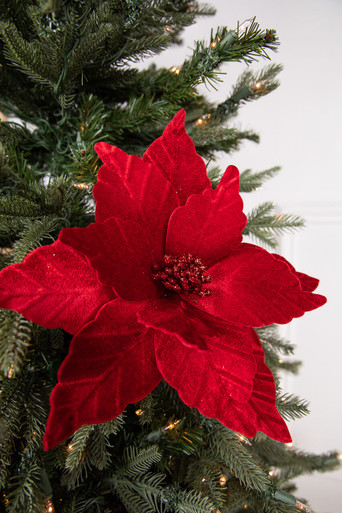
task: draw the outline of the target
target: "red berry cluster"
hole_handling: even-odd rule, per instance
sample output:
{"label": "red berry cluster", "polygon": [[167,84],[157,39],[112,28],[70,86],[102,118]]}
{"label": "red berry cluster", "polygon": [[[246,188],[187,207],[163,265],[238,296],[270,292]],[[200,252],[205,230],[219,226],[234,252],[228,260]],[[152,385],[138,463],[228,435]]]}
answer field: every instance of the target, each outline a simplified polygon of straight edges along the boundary
{"label": "red berry cluster", "polygon": [[165,255],[163,264],[154,266],[153,269],[153,278],[156,280],[160,280],[166,289],[175,291],[176,292],[184,292],[188,294],[195,294],[202,297],[210,295],[210,290],[204,287],[204,283],[209,283],[211,279],[210,275],[205,275],[207,268],[202,262],[200,258],[188,254],[181,256],[175,256]]}

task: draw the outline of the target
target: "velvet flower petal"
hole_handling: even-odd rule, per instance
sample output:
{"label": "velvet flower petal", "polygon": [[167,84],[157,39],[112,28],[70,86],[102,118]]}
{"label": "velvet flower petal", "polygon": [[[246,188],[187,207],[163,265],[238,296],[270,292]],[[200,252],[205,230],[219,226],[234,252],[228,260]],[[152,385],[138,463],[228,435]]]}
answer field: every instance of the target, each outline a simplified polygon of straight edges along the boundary
{"label": "velvet flower petal", "polygon": [[[285,423],[279,414],[275,406],[275,387],[273,377],[268,367],[264,364],[263,353],[256,335],[253,329],[232,327],[226,329],[226,337],[219,340],[208,342],[208,351],[197,352],[182,344],[175,338],[171,342],[163,335],[156,336],[156,354],[157,364],[160,372],[167,382],[177,390],[184,403],[199,410],[202,414],[210,418],[216,418],[228,427],[249,437],[253,437],[259,430],[282,442],[292,441]],[[253,374],[253,381],[250,395],[245,395],[246,387],[249,388],[249,378],[245,381],[246,372],[241,345],[250,348],[256,368]],[[250,361],[247,350],[245,356],[245,363]]]}
{"label": "velvet flower petal", "polygon": [[159,169],[136,156],[127,154],[118,148],[107,143],[96,143],[95,148],[105,165],[100,168],[97,182],[94,187],[93,193],[96,204],[95,218],[97,222],[103,222],[112,217],[134,220],[144,227],[146,235],[149,240],[155,258],[161,259],[165,251],[165,237],[168,221],[172,212],[179,204],[176,192],[170,183]]}
{"label": "velvet flower petal", "polygon": [[35,323],[49,329],[61,327],[70,333],[74,334],[89,321],[93,319],[102,305],[115,298],[115,294],[111,288],[103,286],[97,279],[95,270],[90,265],[87,259],[68,246],[57,241],[51,245],[38,248],[29,254],[22,263],[11,265],[1,271],[0,292],[1,308],[12,309],[20,313],[25,317]]}
{"label": "velvet flower petal", "polygon": [[[161,361],[158,355],[163,352],[159,345],[166,345],[164,353],[178,360],[179,368],[183,367],[184,361],[191,352],[192,360],[196,363],[191,372],[184,371],[184,378],[192,376],[192,379],[184,379],[182,385],[175,386],[175,382],[179,382],[179,372],[175,373],[173,385],[166,376],[167,371],[163,374],[166,380],[177,389],[197,390],[196,394],[200,394],[204,396],[199,403],[205,400],[208,404],[220,395],[221,399],[228,396],[240,402],[247,402],[252,394],[253,381],[256,370],[256,364],[252,354],[253,336],[253,330],[237,328],[203,313],[199,316],[191,305],[187,305],[180,301],[176,302],[165,301],[163,305],[150,304],[142,308],[138,314],[138,318],[145,326],[159,330],[165,337],[156,336],[157,346],[157,361]],[[211,380],[211,387],[208,393],[204,379]],[[177,350],[179,341],[186,349]],[[197,397],[193,396],[193,405],[197,404]],[[217,390],[215,395],[212,389]]]}
{"label": "velvet flower petal", "polygon": [[169,223],[166,244],[166,254],[179,255],[189,253],[200,257],[205,265],[210,266],[224,258],[242,242],[242,232],[246,225],[246,216],[242,213],[243,203],[239,193],[239,172],[235,166],[229,166],[226,171],[217,189],[206,189],[201,194],[191,195],[188,199],[186,205],[178,208],[172,213]]}
{"label": "velvet flower petal", "polygon": [[91,424],[105,422],[117,416],[126,408],[127,404],[141,400],[159,384],[161,377],[156,365],[154,355],[154,334],[136,321],[136,303],[116,299],[103,306],[94,320],[88,324],[73,338],[69,352],[58,372],[58,382],[51,395],[52,407],[44,437],[44,448],[48,450],[72,434],[84,424]]}
{"label": "velvet flower petal", "polygon": [[205,164],[203,160],[197,153],[193,142],[186,132],[184,124],[185,118],[185,111],[181,109],[167,126],[162,136],[153,142],[146,151],[143,157],[144,162],[152,164],[155,168],[159,169],[173,186],[176,192],[181,205],[185,204],[188,197],[192,194],[200,193],[205,189],[211,189],[211,184],[207,174]]}
{"label": "velvet flower petal", "polygon": [[113,287],[119,297],[130,300],[136,300],[159,296],[160,292],[153,279],[151,270],[154,262],[153,252],[144,228],[135,221],[110,218],[103,223],[94,223],[85,228],[72,228],[64,229],[60,235],[60,240],[78,251],[88,259],[91,265],[97,272],[100,281],[105,285]]}
{"label": "velvet flower petal", "polygon": [[317,288],[319,284],[319,280],[304,273],[296,271],[296,270],[283,256],[276,254],[271,254],[277,259],[281,260],[287,264],[291,271],[291,272],[295,274],[299,280],[303,291],[312,292]]}
{"label": "velvet flower petal", "polygon": [[[243,376],[244,388],[244,395],[249,397],[256,368],[252,353],[252,346],[250,337],[243,337],[243,330],[241,330],[241,338],[238,345],[230,344],[230,333],[236,331],[236,328],[217,318],[200,311],[189,304],[179,299],[172,300],[166,298],[146,303],[138,310],[137,319],[146,326],[160,331],[166,335],[175,336],[182,344],[195,350],[203,350],[206,354],[209,350],[215,359],[221,359],[221,354],[215,352],[222,344],[226,351],[226,357],[230,356],[231,366],[236,376]],[[240,389],[237,393],[240,401],[243,393]]]}
{"label": "velvet flower petal", "polygon": [[276,258],[265,250],[251,244],[242,243],[238,248],[231,252],[228,257],[209,268],[207,273],[211,278],[211,282],[207,286],[211,294],[202,298],[185,297],[190,303],[210,314],[221,318],[233,324],[254,327],[266,326],[275,323],[284,324],[296,317],[300,317],[306,312],[322,306],[326,301],[325,297],[302,289],[301,282],[297,276],[282,259]]}

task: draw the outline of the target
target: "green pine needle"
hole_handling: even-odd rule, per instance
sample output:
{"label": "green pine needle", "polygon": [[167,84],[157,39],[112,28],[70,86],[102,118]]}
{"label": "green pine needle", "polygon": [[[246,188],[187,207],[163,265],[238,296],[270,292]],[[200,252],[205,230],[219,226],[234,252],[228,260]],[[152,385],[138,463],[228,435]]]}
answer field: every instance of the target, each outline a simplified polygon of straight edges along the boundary
{"label": "green pine needle", "polygon": [[309,404],[306,400],[298,398],[298,397],[292,394],[284,394],[277,398],[276,406],[279,412],[286,421],[295,420],[301,418],[306,415],[310,414]]}
{"label": "green pine needle", "polygon": [[272,248],[276,248],[278,243],[277,237],[282,234],[304,227],[304,220],[298,216],[286,214],[274,214],[275,207],[273,203],[269,202],[265,202],[260,205],[249,213],[247,217],[247,225],[243,233],[259,240],[263,244]]}
{"label": "green pine needle", "polygon": [[240,173],[240,193],[250,192],[254,191],[261,187],[267,180],[272,178],[282,169],[278,166],[276,166],[261,172],[253,173],[251,169],[248,169]]}
{"label": "green pine needle", "polygon": [[32,329],[32,323],[23,318],[20,314],[7,310],[0,310],[0,371],[3,375],[12,377],[18,373],[25,363],[30,344]]}

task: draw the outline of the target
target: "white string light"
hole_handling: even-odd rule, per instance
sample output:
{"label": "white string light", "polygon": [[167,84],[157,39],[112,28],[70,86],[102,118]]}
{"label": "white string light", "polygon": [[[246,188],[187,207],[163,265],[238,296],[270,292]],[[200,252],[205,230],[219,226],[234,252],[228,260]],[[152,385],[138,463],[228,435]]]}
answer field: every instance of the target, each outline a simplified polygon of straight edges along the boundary
{"label": "white string light", "polygon": [[250,19],[246,19],[242,24],[238,25],[238,27],[236,31],[236,34],[240,37],[249,29],[251,25],[254,21],[254,18],[248,18]]}
{"label": "white string light", "polygon": [[76,182],[72,185],[75,187],[81,189],[89,189],[90,185],[85,183],[82,183]]}
{"label": "white string light", "polygon": [[248,445],[252,445],[248,438],[241,434],[237,433],[236,434],[237,438],[242,442]]}
{"label": "white string light", "polygon": [[194,122],[194,125],[197,127],[199,127],[207,125],[211,117],[211,114],[204,114]]}
{"label": "white string light", "polygon": [[55,513],[55,510],[54,505],[51,499],[47,498],[49,499],[46,499],[45,508],[46,513]]}
{"label": "white string light", "polygon": [[181,70],[181,67],[179,66],[173,66],[168,70],[171,72],[175,74],[175,75],[179,75]]}
{"label": "white string light", "polygon": [[296,507],[300,510],[306,513],[312,513],[312,511],[308,506],[297,500],[296,503]]}
{"label": "white string light", "polygon": [[164,430],[165,432],[173,429],[178,426],[181,422],[181,419],[178,420],[173,422],[172,422],[165,427]]}
{"label": "white string light", "polygon": [[7,376],[9,379],[13,377],[14,370],[14,366],[13,363],[12,363],[9,368],[7,374]]}

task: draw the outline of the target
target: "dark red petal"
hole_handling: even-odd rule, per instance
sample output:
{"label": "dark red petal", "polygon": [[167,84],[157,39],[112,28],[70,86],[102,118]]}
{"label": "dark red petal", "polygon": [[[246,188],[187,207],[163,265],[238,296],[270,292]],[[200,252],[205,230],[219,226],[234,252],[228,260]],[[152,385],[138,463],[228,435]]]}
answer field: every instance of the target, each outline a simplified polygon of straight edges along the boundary
{"label": "dark red petal", "polygon": [[143,228],[135,222],[113,218],[109,218],[103,223],[94,223],[85,228],[68,228],[63,230],[60,235],[60,240],[64,243],[69,245],[87,257],[93,268],[97,271],[99,279],[103,284],[113,287],[119,297],[130,300],[136,300],[158,296],[160,292],[152,277],[152,268],[153,264],[152,251]]}
{"label": "dark red petal", "polygon": [[22,263],[11,265],[2,270],[0,277],[0,307],[17,311],[26,318],[37,324],[50,329],[60,327],[71,333],[75,333],[89,321],[94,318],[101,306],[115,297],[113,290],[100,284],[97,279],[95,271],[84,257],[59,241],[57,241],[51,245],[38,248],[29,254]]}
{"label": "dark red petal", "polygon": [[208,273],[211,277],[211,283],[206,284],[207,288],[211,290],[211,295],[202,298],[198,297],[184,296],[184,299],[210,314],[219,317],[231,323],[244,326],[259,327],[275,323],[284,324],[296,317],[300,317],[306,312],[317,308],[326,302],[326,297],[304,291],[299,280],[286,263],[274,257],[262,248],[249,244],[241,244],[240,248],[232,252],[228,258],[219,262],[209,269]]}
{"label": "dark red petal", "polygon": [[253,432],[245,435],[253,438],[256,431],[260,431],[272,438],[281,442],[286,443],[291,442],[291,437],[286,424],[280,415],[275,405],[276,395],[275,385],[273,376],[270,370],[264,362],[264,354],[260,342],[256,336],[254,342],[253,354],[257,365],[257,371],[255,375],[253,387],[253,393],[248,406],[247,415],[256,419],[256,421]]}
{"label": "dark red petal", "polygon": [[207,189],[200,194],[190,196],[185,206],[179,207],[172,213],[167,231],[166,254],[181,255],[189,253],[200,258],[204,264],[210,266],[224,258],[242,242],[242,232],[246,225],[246,216],[242,213],[243,203],[239,193],[239,173],[237,168],[229,165],[217,190]]}
{"label": "dark red petal", "polygon": [[272,254],[274,257],[279,259],[286,263],[289,267],[291,271],[295,274],[300,281],[301,282],[302,290],[309,292],[313,292],[318,286],[319,282],[319,280],[315,278],[300,272],[296,271],[295,269],[284,257],[277,254]]}
{"label": "dark red petal", "polygon": [[53,390],[50,401],[51,408],[44,437],[44,450],[50,449],[71,435],[84,424],[95,424],[105,422],[116,417],[126,408],[127,404],[141,400],[155,388],[161,380],[161,376],[155,364],[153,330],[148,330],[136,321],[136,304],[118,299],[109,303],[102,308],[95,320],[91,322],[73,338],[69,352],[58,373],[59,382]]}
{"label": "dark red petal", "polygon": [[[158,365],[162,374],[171,385],[179,389],[179,381],[183,381],[182,390],[186,397],[185,402],[189,405],[190,396],[194,399],[196,406],[202,411],[198,405],[203,402],[202,396],[211,395],[214,403],[222,403],[222,397],[233,398],[240,402],[247,402],[252,392],[252,387],[256,366],[252,353],[252,346],[253,330],[241,327],[235,327],[205,314],[179,301],[175,302],[165,300],[164,304],[160,302],[143,308],[138,314],[138,318],[146,327],[150,327],[160,331],[164,336],[156,336],[157,343]],[[170,364],[170,372],[165,368]]]}
{"label": "dark red petal", "polygon": [[144,154],[143,158],[144,162],[152,164],[156,168],[160,170],[175,189],[181,205],[185,203],[188,197],[192,194],[201,193],[204,189],[211,188],[211,184],[206,172],[206,167],[204,161],[197,153],[193,142],[186,132],[184,124],[185,116],[185,111],[181,110],[175,116],[165,129],[163,135],[152,143]]}
{"label": "dark red petal", "polygon": [[99,171],[97,183],[94,187],[93,194],[96,201],[96,221],[102,222],[111,217],[134,220],[143,226],[157,260],[161,260],[165,252],[165,240],[168,221],[173,210],[178,207],[179,203],[175,190],[166,179],[161,171],[138,157],[133,155],[128,155],[118,148],[103,142],[95,145],[95,149],[105,164]]}
{"label": "dark red petal", "polygon": [[[176,295],[176,299],[167,298],[165,299],[161,298],[152,302],[150,302],[142,306],[137,315],[138,321],[147,327],[159,330],[168,335],[175,335],[182,344],[195,348],[207,350],[207,341],[208,337],[213,336],[213,329],[207,319],[212,317],[200,311],[185,303],[179,300]],[[200,315],[196,315],[198,311]]]}
{"label": "dark red petal", "polygon": [[[276,440],[287,442],[291,440],[286,426],[275,407],[275,389],[273,377],[268,368],[264,365],[262,352],[256,345],[257,336],[252,329],[232,327],[227,333],[227,349],[221,344],[218,350],[214,343],[208,351],[196,352],[192,349],[183,345],[174,337],[170,339],[164,335],[156,336],[156,356],[158,368],[167,382],[177,390],[182,400],[188,405],[197,408],[205,417],[216,418],[229,428],[250,437],[254,436],[259,429]],[[238,349],[239,341],[255,348],[253,353],[257,366],[256,373],[241,367],[239,377],[253,380],[253,391],[247,402],[241,401],[245,396],[240,397],[237,392],[238,382],[230,378],[223,372],[226,362],[230,369],[234,369],[234,355],[230,353],[229,346],[231,342]]]}

